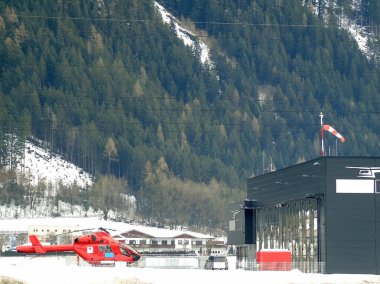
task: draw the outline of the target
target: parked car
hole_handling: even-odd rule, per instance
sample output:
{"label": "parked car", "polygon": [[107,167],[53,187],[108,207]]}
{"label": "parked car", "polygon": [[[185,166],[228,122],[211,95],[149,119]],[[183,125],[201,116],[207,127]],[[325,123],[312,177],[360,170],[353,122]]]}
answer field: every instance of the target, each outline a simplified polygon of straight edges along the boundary
{"label": "parked car", "polygon": [[216,270],[216,269],[221,270],[228,270],[228,261],[226,257],[224,256],[209,256],[209,257],[206,261],[205,265],[205,269],[209,269]]}

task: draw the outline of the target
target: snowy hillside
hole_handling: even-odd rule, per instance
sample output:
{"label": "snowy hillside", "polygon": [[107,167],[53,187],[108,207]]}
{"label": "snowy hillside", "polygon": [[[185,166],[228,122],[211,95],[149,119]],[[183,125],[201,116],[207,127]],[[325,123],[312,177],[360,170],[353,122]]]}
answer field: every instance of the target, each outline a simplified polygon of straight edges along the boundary
{"label": "snowy hillside", "polygon": [[191,47],[195,54],[199,54],[201,63],[207,68],[211,69],[214,67],[214,63],[210,57],[210,50],[208,46],[203,42],[197,36],[187,29],[182,26],[179,20],[170,14],[163,6],[156,2],[155,3],[155,7],[159,12],[163,20],[166,24],[171,26],[178,38],[182,40],[185,45]]}
{"label": "snowy hillside", "polygon": [[[343,8],[339,6],[337,0],[326,0],[323,5],[323,16],[325,20],[327,25],[329,25],[328,21],[329,17],[328,13],[332,13],[338,20],[339,29],[340,28],[348,32],[351,37],[357,42],[359,48],[364,55],[369,59],[374,58],[379,55],[377,50],[372,46],[376,41],[376,36],[373,32],[368,30],[368,27],[367,27],[357,23],[361,23],[361,19],[351,16],[360,14],[360,0],[352,0],[351,5],[351,14],[353,15],[348,15],[343,12]],[[302,5],[304,6],[309,5],[315,15],[319,15],[318,7],[321,0],[315,1],[310,1],[302,0]]]}
{"label": "snowy hillside", "polygon": [[37,198],[37,194],[28,197],[28,201],[26,206],[17,206],[13,203],[0,206],[0,218],[12,218],[17,216],[19,218],[29,218],[51,216],[55,214],[62,216],[82,216],[86,214],[93,215],[97,215],[97,212],[93,212],[92,208],[89,208],[88,212],[84,212],[84,209],[78,205],[71,205],[60,201],[53,206],[48,199],[55,195],[56,189],[60,183],[65,186],[69,186],[75,184],[81,187],[91,186],[93,182],[92,176],[84,170],[65,160],[61,155],[47,151],[43,148],[36,145],[30,141],[26,141],[24,153],[24,157],[19,157],[19,163],[17,169],[21,172],[26,175],[32,185],[36,186],[39,182],[43,182],[49,185],[48,192],[44,192],[44,197]]}
{"label": "snowy hillside", "polygon": [[[340,20],[340,27],[348,32],[352,38],[356,41],[361,52],[369,58],[373,57],[375,55],[370,48],[370,41],[375,35],[367,31],[366,27],[356,24],[355,20],[342,13],[340,15],[336,15]],[[352,0],[352,11],[359,11],[359,4],[357,0]],[[339,8],[337,9],[335,1],[331,1],[330,5],[333,5],[333,11],[339,10]]]}
{"label": "snowy hillside", "polygon": [[30,177],[31,184],[36,185],[40,181],[44,181],[54,187],[61,181],[64,185],[70,185],[76,183],[79,187],[84,187],[92,184],[92,179],[91,175],[80,168],[66,161],[59,155],[54,153],[48,152],[42,148],[35,145],[27,140],[24,156],[24,159],[19,166],[18,169]]}
{"label": "snowy hillside", "polygon": [[[347,31],[350,35],[357,43],[359,48],[365,56],[370,59],[376,56],[376,52],[370,47],[375,38],[375,34],[369,32],[365,26],[358,25],[355,20],[343,13],[341,8],[338,5],[337,0],[329,0],[324,2],[324,12],[331,11],[339,20],[339,27]],[[200,60],[205,67],[210,69],[214,68],[214,63],[210,57],[210,49],[204,42],[199,39],[199,37],[181,25],[180,21],[168,12],[163,6],[156,2],[155,3],[155,7],[160,14],[164,22],[171,27],[179,39],[181,39],[185,45],[191,47],[195,54],[199,54]],[[352,11],[356,11],[360,10],[359,0],[353,0],[351,5]],[[318,15],[318,9],[319,1],[313,1],[311,8],[314,14]],[[309,5],[310,1],[302,0],[302,5],[304,6]],[[325,19],[329,18],[326,13]]]}

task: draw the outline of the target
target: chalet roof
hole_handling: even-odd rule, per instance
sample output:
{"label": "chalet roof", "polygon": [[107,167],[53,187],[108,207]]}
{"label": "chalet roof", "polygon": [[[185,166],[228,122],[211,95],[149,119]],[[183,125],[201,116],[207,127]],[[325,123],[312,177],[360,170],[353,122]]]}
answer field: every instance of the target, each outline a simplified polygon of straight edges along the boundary
{"label": "chalet roof", "polygon": [[60,218],[46,218],[4,219],[0,220],[0,232],[4,231],[21,232],[28,232],[28,227],[53,226],[66,226],[71,228],[74,226],[79,229],[90,228],[99,228],[101,227],[112,230],[116,230],[115,235],[119,235],[130,232],[130,234],[140,234],[152,238],[185,238],[208,239],[212,239],[215,237],[190,231],[173,230],[153,227],[149,227],[109,221],[100,220],[96,217],[77,217],[69,218],[71,217],[64,218]]}

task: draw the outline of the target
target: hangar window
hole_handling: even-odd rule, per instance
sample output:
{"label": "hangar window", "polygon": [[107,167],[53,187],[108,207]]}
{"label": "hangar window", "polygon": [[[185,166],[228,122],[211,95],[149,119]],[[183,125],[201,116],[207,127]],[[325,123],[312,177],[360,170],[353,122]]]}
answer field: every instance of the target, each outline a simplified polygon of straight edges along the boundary
{"label": "hangar window", "polygon": [[[257,210],[257,250],[268,249],[289,249],[292,253],[294,265],[302,267],[306,266],[311,268],[317,265],[318,259],[318,203],[317,199],[312,199],[308,200],[295,200],[279,206],[264,207]],[[313,271],[314,269],[309,269]]]}

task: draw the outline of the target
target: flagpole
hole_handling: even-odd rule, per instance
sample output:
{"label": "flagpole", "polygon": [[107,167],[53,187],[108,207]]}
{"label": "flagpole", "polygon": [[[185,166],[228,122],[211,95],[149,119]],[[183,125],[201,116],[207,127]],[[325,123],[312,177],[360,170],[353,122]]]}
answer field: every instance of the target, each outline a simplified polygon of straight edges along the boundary
{"label": "flagpole", "polygon": [[323,118],[324,116],[322,112],[321,112],[319,116],[320,116],[321,130],[321,150],[322,156],[325,156],[324,143],[324,138],[323,123]]}

